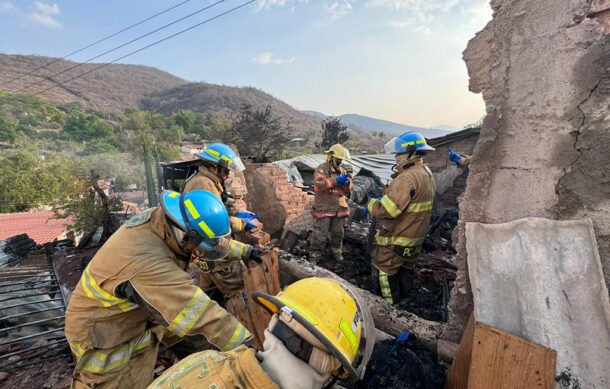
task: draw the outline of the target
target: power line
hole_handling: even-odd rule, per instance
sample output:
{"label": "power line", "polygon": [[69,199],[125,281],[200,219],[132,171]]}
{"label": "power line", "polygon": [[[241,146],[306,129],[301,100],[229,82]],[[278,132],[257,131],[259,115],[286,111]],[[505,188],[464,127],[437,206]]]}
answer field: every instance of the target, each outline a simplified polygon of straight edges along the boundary
{"label": "power line", "polygon": [[225,2],[227,0],[220,0],[200,9],[174,21],[169,23],[154,30],[131,40],[127,42],[108,50],[103,53],[88,59],[86,61],[78,63],[70,67],[52,75],[41,79],[31,84],[24,86],[13,93],[18,93],[26,89],[28,89],[43,82],[48,78],[52,78],[67,72],[83,65],[126,46],[173,25],[186,19],[196,15],[221,3]]}
{"label": "power line", "polygon": [[94,68],[70,79],[60,82],[53,86],[33,94],[38,95],[79,78],[123,59],[146,49],[175,37],[202,25],[235,11],[252,3],[258,0],[250,0],[215,16],[205,20],[164,38],[131,52],[112,61],[101,65]]}
{"label": "power line", "polygon": [[[4,86],[9,84],[26,76],[31,75],[36,72],[45,68],[59,61],[67,58],[73,55],[83,51],[109,39],[131,29],[148,21],[172,10],[193,0],[185,0],[175,5],[149,17],[127,27],[117,32],[107,36],[101,39],[83,47],[64,56],[56,59],[42,66],[27,73],[25,73],[12,79],[0,84],[0,86]],[[41,77],[40,75],[35,77]]]}

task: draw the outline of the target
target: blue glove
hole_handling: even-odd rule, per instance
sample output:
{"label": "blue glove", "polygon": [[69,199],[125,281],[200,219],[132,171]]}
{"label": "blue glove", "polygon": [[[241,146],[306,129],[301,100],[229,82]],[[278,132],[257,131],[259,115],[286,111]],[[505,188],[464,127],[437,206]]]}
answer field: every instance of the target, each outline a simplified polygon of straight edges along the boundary
{"label": "blue glove", "polygon": [[366,218],[369,213],[368,208],[365,207],[363,210],[363,218]]}
{"label": "blue glove", "polygon": [[448,158],[451,162],[458,163],[462,158],[459,154],[455,153],[451,148],[449,149]]}
{"label": "blue glove", "polygon": [[242,217],[242,220],[244,220],[246,224],[245,225],[245,230],[248,231],[257,228],[257,226],[250,221],[253,219],[247,220],[249,219],[243,219]]}
{"label": "blue glove", "polygon": [[346,173],[344,173],[342,174],[336,178],[337,183],[343,185],[349,185],[349,175]]}
{"label": "blue glove", "polygon": [[243,219],[247,221],[255,220],[256,219],[260,219],[260,216],[253,213],[249,212],[240,211],[235,215],[239,218]]}
{"label": "blue glove", "polygon": [[405,341],[409,338],[410,334],[409,332],[402,332],[396,339],[396,343],[400,343]]}

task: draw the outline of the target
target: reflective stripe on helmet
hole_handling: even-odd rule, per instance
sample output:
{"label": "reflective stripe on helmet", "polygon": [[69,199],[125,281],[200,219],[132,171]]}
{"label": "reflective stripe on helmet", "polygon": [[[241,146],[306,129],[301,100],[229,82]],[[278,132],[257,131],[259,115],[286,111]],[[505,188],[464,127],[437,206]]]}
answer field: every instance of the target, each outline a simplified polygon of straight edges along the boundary
{"label": "reflective stripe on helmet", "polygon": [[81,277],[81,285],[84,291],[89,298],[100,303],[105,307],[119,306],[120,309],[124,312],[128,312],[139,307],[139,306],[124,299],[118,298],[102,289],[96,282],[90,272],[91,263],[86,268]]}
{"label": "reflective stripe on helmet", "polygon": [[201,289],[197,289],[193,297],[174,319],[169,325],[168,329],[180,337],[184,337],[204,312],[208,306],[211,300]]}
{"label": "reflective stripe on helmet", "polygon": [[95,351],[91,350],[86,352],[79,360],[75,368],[77,370],[82,370],[97,373],[105,373],[126,364],[131,358],[133,354],[146,348],[153,344],[153,335],[150,330],[146,330],[140,337],[128,343],[114,351],[107,353],[100,351]]}
{"label": "reflective stripe on helmet", "polygon": [[200,215],[192,203],[193,202],[189,199],[188,199],[184,201],[184,204],[187,209],[194,220],[199,218],[201,216]]}

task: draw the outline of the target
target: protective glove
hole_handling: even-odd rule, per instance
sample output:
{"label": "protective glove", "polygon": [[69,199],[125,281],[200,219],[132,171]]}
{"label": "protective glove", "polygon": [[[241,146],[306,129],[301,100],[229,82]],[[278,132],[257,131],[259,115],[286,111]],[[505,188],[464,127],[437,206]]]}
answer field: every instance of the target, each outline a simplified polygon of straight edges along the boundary
{"label": "protective glove", "polygon": [[369,212],[367,208],[364,208],[363,211],[363,218],[366,218],[368,216]]}
{"label": "protective glove", "polygon": [[241,211],[236,214],[236,216],[239,218],[246,220],[250,220],[260,219],[260,216],[250,212]]}
{"label": "protective glove", "polygon": [[255,220],[253,219],[246,219],[242,218],[242,219],[245,223],[245,228],[244,226],[245,231],[249,231],[256,228],[258,227],[250,220]]}
{"label": "protective glove", "polygon": [[263,250],[259,248],[252,248],[248,257],[248,260],[252,260],[258,263],[262,263],[262,260],[261,255],[263,252]]}
{"label": "protective glove", "polygon": [[344,173],[342,174],[336,178],[336,182],[341,185],[349,185],[349,175],[346,173]]}
{"label": "protective glove", "polygon": [[455,153],[450,147],[448,154],[448,158],[451,162],[458,163],[462,158],[459,154]]}

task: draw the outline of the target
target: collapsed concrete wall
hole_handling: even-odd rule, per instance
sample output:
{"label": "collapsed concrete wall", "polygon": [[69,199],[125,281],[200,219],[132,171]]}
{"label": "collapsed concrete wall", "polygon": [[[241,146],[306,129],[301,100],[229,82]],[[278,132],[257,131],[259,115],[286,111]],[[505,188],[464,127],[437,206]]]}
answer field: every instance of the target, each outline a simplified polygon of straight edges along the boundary
{"label": "collapsed concrete wall", "polygon": [[493,20],[469,42],[464,55],[470,78],[470,90],[476,93],[482,92],[487,110],[479,139],[475,148],[466,190],[460,204],[460,224],[456,230],[460,267],[450,303],[450,319],[443,336],[447,340],[458,341],[472,309],[472,295],[468,278],[464,226],[466,222],[499,223],[532,216],[563,220],[589,217],[593,221],[606,280],[610,283],[610,181],[608,173],[610,158],[610,116],[608,110],[610,103],[610,16],[610,0],[567,0],[560,3],[529,0],[514,1],[492,0]]}

